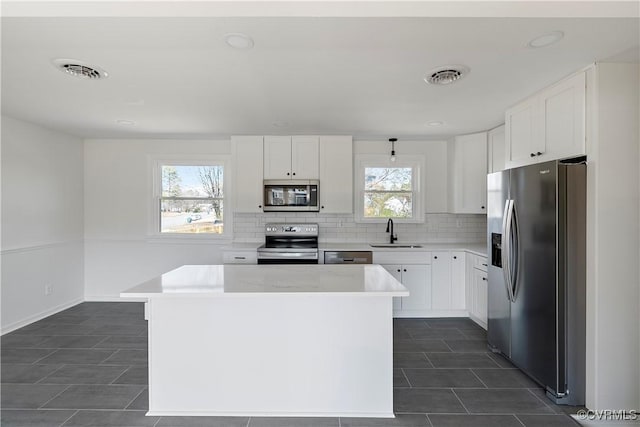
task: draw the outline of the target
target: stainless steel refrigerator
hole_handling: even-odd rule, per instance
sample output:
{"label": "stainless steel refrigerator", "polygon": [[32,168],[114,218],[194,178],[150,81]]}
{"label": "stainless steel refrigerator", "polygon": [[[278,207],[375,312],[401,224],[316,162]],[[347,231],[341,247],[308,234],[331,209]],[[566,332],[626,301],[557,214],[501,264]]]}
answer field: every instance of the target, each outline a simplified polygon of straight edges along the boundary
{"label": "stainless steel refrigerator", "polygon": [[585,157],[566,161],[554,161],[488,174],[488,246],[490,260],[488,270],[488,341],[493,350],[501,353],[546,389],[548,396],[560,404],[584,405],[585,351],[586,189],[586,166]]}

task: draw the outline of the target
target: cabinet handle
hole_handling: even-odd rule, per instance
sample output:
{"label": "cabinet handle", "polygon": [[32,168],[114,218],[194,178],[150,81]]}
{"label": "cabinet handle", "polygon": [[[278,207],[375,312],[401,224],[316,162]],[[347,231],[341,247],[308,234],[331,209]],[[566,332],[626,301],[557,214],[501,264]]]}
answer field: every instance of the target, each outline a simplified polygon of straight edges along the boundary
{"label": "cabinet handle", "polygon": [[534,157],[537,155],[534,153],[530,153],[530,157]]}
{"label": "cabinet handle", "polygon": [[483,281],[487,281],[487,278],[483,277],[482,279]]}
{"label": "cabinet handle", "polygon": [[405,269],[402,270],[405,272],[407,272],[407,270]]}
{"label": "cabinet handle", "polygon": [[295,176],[297,174],[295,172],[291,175]]}
{"label": "cabinet handle", "polygon": [[481,264],[486,267],[488,266],[488,264],[484,263]]}
{"label": "cabinet handle", "polygon": [[287,176],[291,175],[289,174],[291,173],[287,172]]}
{"label": "cabinet handle", "polygon": [[401,272],[401,269],[397,269],[397,272]]}
{"label": "cabinet handle", "polygon": [[262,208],[262,205],[258,205],[258,208]]}
{"label": "cabinet handle", "polygon": [[486,206],[481,206],[481,210],[482,208],[484,211],[485,207]]}
{"label": "cabinet handle", "polygon": [[321,206],[321,210],[322,209],[326,208],[323,206],[325,205]]}
{"label": "cabinet handle", "polygon": [[539,156],[543,153],[539,151],[535,154],[538,156]]}
{"label": "cabinet handle", "polygon": [[457,259],[457,256],[453,256],[453,259]]}
{"label": "cabinet handle", "polygon": [[435,256],[434,255],[434,259],[437,259],[439,257]]}
{"label": "cabinet handle", "polygon": [[246,257],[235,256],[234,259],[242,260],[246,259]]}

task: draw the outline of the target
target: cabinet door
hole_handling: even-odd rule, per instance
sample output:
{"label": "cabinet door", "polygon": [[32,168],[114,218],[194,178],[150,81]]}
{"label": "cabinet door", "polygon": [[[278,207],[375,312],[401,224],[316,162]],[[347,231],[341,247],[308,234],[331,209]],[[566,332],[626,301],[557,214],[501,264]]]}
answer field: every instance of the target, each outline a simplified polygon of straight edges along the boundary
{"label": "cabinet door", "polygon": [[[395,264],[385,264],[381,265],[384,269],[388,271],[395,279],[402,283],[402,266]],[[398,311],[402,309],[402,301],[403,297],[393,297],[393,310]]]}
{"label": "cabinet door", "polygon": [[450,309],[463,310],[467,307],[466,306],[465,277],[466,275],[465,264],[465,252],[454,251],[450,253],[451,261],[451,300]]}
{"label": "cabinet door", "polygon": [[488,132],[488,173],[491,173],[501,171],[505,169],[505,126],[503,125]]}
{"label": "cabinet door", "polygon": [[586,154],[585,149],[585,102],[586,82],[584,72],[579,74],[558,84],[543,92],[540,97],[540,103],[542,110],[542,136],[544,140],[545,151],[539,157],[539,161],[553,160]]}
{"label": "cabinet door", "polygon": [[452,179],[453,179],[452,193],[453,205],[452,213],[486,213],[487,145],[487,132],[456,137],[454,142]]}
{"label": "cabinet door", "polygon": [[431,265],[402,265],[402,282],[404,286],[408,288],[411,296],[402,298],[402,310],[427,310],[431,308]]}
{"label": "cabinet door", "polygon": [[292,156],[291,151],[291,136],[264,136],[264,179],[291,179],[291,160]]}
{"label": "cabinet door", "polygon": [[449,252],[433,252],[432,257],[432,308],[435,310],[445,310],[451,308],[451,257]]}
{"label": "cabinet door", "polygon": [[293,179],[319,179],[319,136],[292,136],[291,155],[291,171]]}
{"label": "cabinet door", "polygon": [[425,213],[440,213],[447,212],[448,194],[448,174],[447,167],[448,143],[445,141],[424,141],[427,148],[425,177],[423,180],[425,191]]}
{"label": "cabinet door", "polygon": [[353,162],[352,151],[353,149],[351,136],[322,136],[320,139],[320,200],[321,213],[353,213]]}
{"label": "cabinet door", "polygon": [[505,115],[505,129],[506,169],[529,164],[536,162],[535,158],[537,151],[544,152],[544,147],[540,147],[537,141],[535,131],[537,122],[538,100],[536,96],[507,111]]}
{"label": "cabinet door", "polygon": [[233,136],[232,140],[234,144],[235,156],[235,206],[236,212],[246,212],[255,213],[262,212],[262,206],[263,200],[262,196],[263,180],[263,136]]}
{"label": "cabinet door", "polygon": [[488,299],[488,294],[487,273],[478,269],[474,269],[473,275],[474,289],[474,297],[472,314],[482,323],[486,326],[488,314],[487,313],[488,307],[487,303]]}

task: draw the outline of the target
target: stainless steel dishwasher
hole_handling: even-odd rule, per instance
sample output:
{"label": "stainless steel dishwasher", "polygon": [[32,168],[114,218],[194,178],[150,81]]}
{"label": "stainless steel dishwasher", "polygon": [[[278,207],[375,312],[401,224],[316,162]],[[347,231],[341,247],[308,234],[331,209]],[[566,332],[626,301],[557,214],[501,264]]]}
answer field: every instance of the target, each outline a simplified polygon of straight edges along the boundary
{"label": "stainless steel dishwasher", "polygon": [[372,251],[324,251],[324,264],[372,264]]}

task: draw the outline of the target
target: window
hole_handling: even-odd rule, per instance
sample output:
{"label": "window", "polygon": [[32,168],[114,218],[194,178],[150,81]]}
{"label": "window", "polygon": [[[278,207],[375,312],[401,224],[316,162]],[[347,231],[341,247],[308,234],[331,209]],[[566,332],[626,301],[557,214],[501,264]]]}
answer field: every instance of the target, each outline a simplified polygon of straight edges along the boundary
{"label": "window", "polygon": [[358,186],[359,192],[356,204],[358,210],[357,215],[358,220],[362,222],[377,222],[391,218],[407,222],[422,222],[423,216],[420,207],[421,203],[420,184],[420,160],[399,159],[395,162],[390,162],[388,156],[376,155],[359,155],[357,159]]}
{"label": "window", "polygon": [[170,235],[195,235],[222,236],[230,234],[225,219],[225,195],[228,190],[226,176],[225,161],[202,161],[156,161],[154,181],[155,194],[153,204],[153,234]]}

